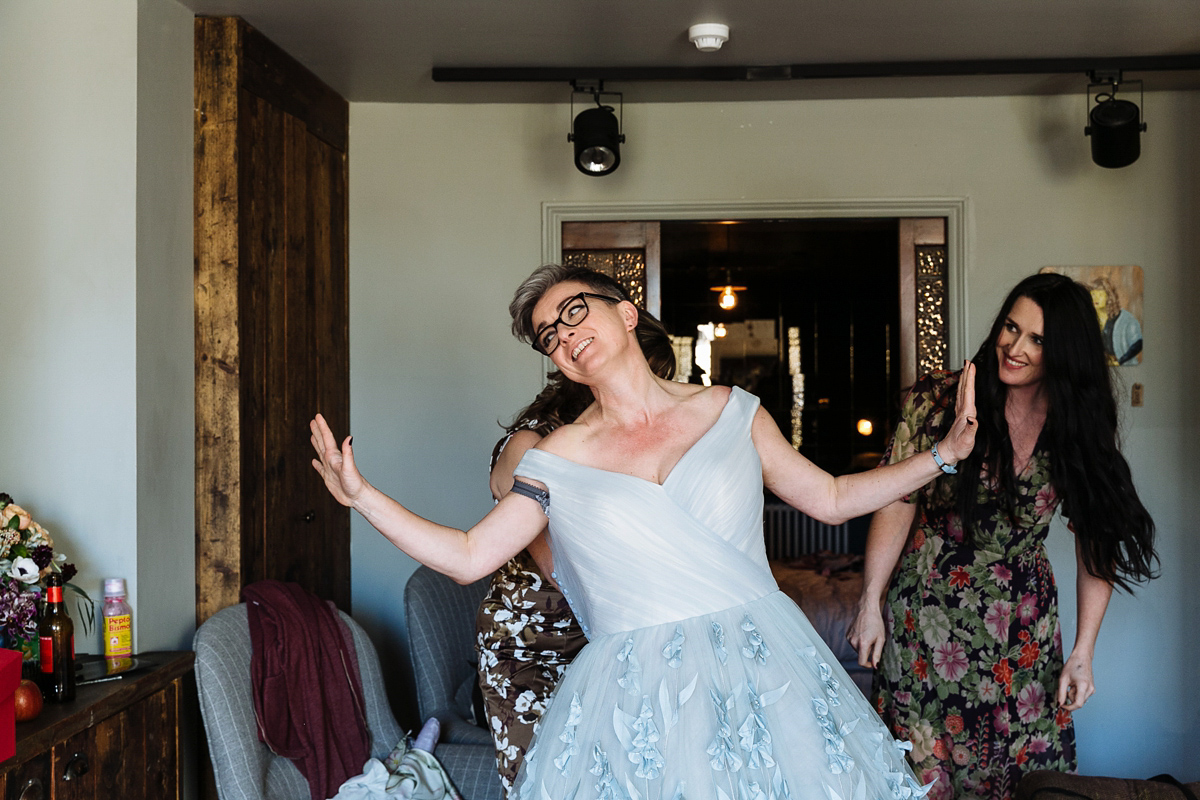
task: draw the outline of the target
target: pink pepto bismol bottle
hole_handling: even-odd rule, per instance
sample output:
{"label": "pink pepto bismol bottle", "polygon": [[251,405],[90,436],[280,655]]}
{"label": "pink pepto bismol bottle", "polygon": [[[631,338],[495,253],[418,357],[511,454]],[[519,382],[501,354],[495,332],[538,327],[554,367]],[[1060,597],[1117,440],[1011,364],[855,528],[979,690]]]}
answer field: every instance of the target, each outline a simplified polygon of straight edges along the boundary
{"label": "pink pepto bismol bottle", "polygon": [[113,660],[120,660],[131,659],[133,654],[132,639],[132,609],[126,601],[125,579],[121,578],[109,578],[104,581],[103,631],[104,639],[104,655],[113,665]]}

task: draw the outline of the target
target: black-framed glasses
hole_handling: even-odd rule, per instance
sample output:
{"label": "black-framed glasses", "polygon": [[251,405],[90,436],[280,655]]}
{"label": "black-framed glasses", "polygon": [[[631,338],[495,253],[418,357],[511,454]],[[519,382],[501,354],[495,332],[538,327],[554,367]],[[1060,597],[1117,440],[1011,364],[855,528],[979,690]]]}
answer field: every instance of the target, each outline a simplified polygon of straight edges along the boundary
{"label": "black-framed glasses", "polygon": [[616,304],[622,302],[621,299],[587,292],[582,292],[568,299],[563,308],[557,320],[542,327],[535,333],[531,345],[539,353],[548,356],[560,345],[560,338],[558,334],[558,326],[575,327],[582,323],[587,317],[589,310],[586,298],[593,298]]}

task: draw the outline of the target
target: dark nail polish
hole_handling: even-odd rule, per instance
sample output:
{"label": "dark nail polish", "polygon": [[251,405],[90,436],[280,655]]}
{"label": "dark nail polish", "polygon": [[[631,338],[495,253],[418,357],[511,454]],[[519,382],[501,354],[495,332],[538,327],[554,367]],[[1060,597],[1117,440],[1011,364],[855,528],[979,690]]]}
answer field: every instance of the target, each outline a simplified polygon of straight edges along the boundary
{"label": "dark nail polish", "polygon": [[352,446],[353,440],[353,436],[349,437],[348,442],[349,445]]}

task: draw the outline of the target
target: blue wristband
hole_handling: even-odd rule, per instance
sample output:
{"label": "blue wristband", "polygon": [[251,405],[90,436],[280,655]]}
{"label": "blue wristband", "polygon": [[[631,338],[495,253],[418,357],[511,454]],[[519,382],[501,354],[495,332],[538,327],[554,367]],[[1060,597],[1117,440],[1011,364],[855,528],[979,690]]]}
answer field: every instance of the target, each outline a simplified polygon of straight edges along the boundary
{"label": "blue wristband", "polygon": [[946,474],[956,474],[957,470],[956,467],[945,462],[939,454],[937,442],[934,442],[931,450],[934,461],[941,471]]}

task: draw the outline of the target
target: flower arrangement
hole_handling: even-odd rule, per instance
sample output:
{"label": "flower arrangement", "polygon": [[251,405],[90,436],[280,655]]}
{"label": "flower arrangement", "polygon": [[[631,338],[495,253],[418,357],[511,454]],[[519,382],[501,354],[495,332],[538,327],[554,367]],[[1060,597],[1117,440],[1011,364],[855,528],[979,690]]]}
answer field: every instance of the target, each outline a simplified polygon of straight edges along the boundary
{"label": "flower arrangement", "polygon": [[[81,597],[91,612],[91,601],[86,592],[69,582],[78,572],[73,564],[67,563],[65,554],[54,552],[54,544],[47,531],[33,520],[29,512],[12,502],[10,494],[0,492],[0,636],[6,646],[23,651],[27,660],[32,659],[36,651],[38,613],[43,591],[42,581],[52,572],[60,573],[64,584]],[[91,613],[87,613],[82,620],[85,630],[90,627]]]}

